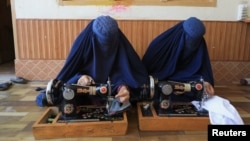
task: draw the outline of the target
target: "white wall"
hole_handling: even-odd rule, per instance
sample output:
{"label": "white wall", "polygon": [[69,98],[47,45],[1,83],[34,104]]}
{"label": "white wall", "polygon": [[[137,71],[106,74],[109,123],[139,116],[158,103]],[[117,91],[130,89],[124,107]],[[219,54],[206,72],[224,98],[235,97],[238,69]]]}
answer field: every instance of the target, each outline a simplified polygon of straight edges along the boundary
{"label": "white wall", "polygon": [[[195,7],[173,6],[123,6],[125,5],[116,6],[60,6],[57,0],[12,0],[14,4],[16,19],[92,19],[100,15],[110,15],[118,19],[146,20],[180,20],[185,19],[191,16],[195,16],[203,20],[222,21],[237,21],[238,6],[243,0],[217,0],[217,7]],[[248,5],[248,15],[250,15],[250,10]],[[250,0],[247,0],[249,5],[250,4]]]}

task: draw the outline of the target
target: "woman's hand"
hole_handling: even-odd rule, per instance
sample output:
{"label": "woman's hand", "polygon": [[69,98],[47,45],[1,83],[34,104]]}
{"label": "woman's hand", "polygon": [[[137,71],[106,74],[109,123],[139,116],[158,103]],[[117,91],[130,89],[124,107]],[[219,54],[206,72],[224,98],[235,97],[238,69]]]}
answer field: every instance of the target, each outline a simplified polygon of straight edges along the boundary
{"label": "woman's hand", "polygon": [[121,103],[125,103],[129,102],[130,94],[130,93],[127,86],[123,85],[121,85],[120,87],[119,85],[117,96],[116,94],[115,98],[119,98],[119,99]]}
{"label": "woman's hand", "polygon": [[205,92],[210,96],[214,95],[214,89],[212,85],[208,82],[205,81],[204,84],[205,88]]}
{"label": "woman's hand", "polygon": [[86,86],[88,86],[92,84],[96,84],[95,83],[91,76],[87,75],[82,75],[78,80],[77,85]]}

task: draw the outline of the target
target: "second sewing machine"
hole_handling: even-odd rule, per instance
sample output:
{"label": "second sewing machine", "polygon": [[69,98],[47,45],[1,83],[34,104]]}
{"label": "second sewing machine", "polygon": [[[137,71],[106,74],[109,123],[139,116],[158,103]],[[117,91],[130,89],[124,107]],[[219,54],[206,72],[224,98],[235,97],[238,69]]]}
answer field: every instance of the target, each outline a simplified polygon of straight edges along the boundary
{"label": "second sewing machine", "polygon": [[[202,105],[207,98],[208,98],[208,94],[205,92],[204,81],[202,78],[200,80],[196,81],[187,82],[165,81],[158,81],[157,78],[153,78],[152,76],[149,76],[150,80],[150,84],[148,85],[143,86],[142,89],[140,96],[141,102],[140,108],[142,112],[143,116],[152,116],[152,109],[153,107],[158,116],[207,116],[208,112],[204,109],[203,110]],[[174,94],[175,94],[179,95],[184,94],[187,92],[191,92],[195,94],[195,100],[200,102],[199,103],[200,107],[196,107],[190,102],[182,102],[174,101],[169,97]]]}

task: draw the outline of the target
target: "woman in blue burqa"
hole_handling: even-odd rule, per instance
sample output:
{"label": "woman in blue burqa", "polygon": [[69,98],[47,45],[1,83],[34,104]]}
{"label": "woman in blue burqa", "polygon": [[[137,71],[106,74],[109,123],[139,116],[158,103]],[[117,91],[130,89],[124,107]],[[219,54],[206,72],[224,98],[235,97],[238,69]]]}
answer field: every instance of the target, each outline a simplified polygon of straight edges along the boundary
{"label": "woman in blue burqa", "polygon": [[[99,83],[106,83],[109,79],[112,84],[112,95],[116,97],[122,103],[127,103],[134,94],[136,95],[138,91],[143,84],[148,83],[148,75],[146,69],[140,59],[138,55],[128,40],[119,28],[116,20],[109,16],[100,16],[90,22],[86,27],[78,36],[74,42],[71,49],[69,54],[63,67],[55,79],[70,84],[76,84],[84,86]],[[39,97],[38,95],[36,101],[38,106],[43,106],[41,99],[41,93]],[[84,97],[83,101],[88,102],[87,97]],[[79,98],[78,102],[81,102]]]}
{"label": "woman in blue burqa", "polygon": [[[147,69],[149,74],[156,78],[160,81],[170,81],[185,82],[198,81],[202,78],[204,81],[205,90],[207,94],[212,95],[214,94],[214,80],[209,55],[204,37],[205,31],[205,27],[203,23],[199,19],[195,17],[191,17],[186,20],[178,23],[174,26],[162,33],[158,36],[151,42],[142,59]],[[170,96],[170,100],[175,101],[181,101],[185,102],[194,100],[197,98],[193,92],[187,92],[185,93],[177,93]]]}

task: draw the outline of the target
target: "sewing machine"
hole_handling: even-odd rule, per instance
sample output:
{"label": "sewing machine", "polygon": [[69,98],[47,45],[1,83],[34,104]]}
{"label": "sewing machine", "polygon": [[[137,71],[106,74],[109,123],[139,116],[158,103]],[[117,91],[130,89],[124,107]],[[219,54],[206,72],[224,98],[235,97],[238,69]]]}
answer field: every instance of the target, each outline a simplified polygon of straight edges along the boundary
{"label": "sewing machine", "polygon": [[199,80],[186,83],[171,81],[159,81],[151,76],[150,77],[150,84],[148,85],[144,85],[141,92],[140,97],[143,101],[151,101],[154,103],[152,104],[148,103],[140,106],[143,113],[145,116],[152,115],[151,111],[150,106],[153,106],[159,117],[160,116],[203,116],[208,114],[208,112],[202,108],[198,108],[193,105],[189,102],[180,102],[172,101],[170,98],[171,95],[176,94],[178,95],[185,94],[185,92],[191,92],[195,93],[196,100],[199,101],[201,107],[203,103],[208,97],[208,96],[205,92],[204,81],[202,78]]}
{"label": "sewing machine", "polygon": [[[57,80],[53,79],[48,83],[45,96],[43,100],[44,105],[51,106],[58,106],[59,110],[62,114],[61,120],[67,120],[71,122],[84,121],[94,121],[113,120],[117,120],[122,117],[122,113],[114,113],[113,107],[115,107],[115,110],[120,110],[116,108],[120,106],[121,111],[126,108],[130,106],[130,104],[122,104],[118,102],[111,94],[111,81],[108,79],[107,83],[103,83],[93,84],[89,86],[79,86],[81,85],[63,83]],[[93,99],[101,99],[98,104],[90,102],[91,97]]]}
{"label": "sewing machine", "polygon": [[[186,83],[181,82],[169,81],[159,81],[151,76],[150,76],[150,84],[142,86],[142,89],[140,95],[140,100],[137,104],[137,108],[139,127],[140,131],[169,131],[192,130],[207,130],[207,126],[210,122],[208,116],[208,112],[202,108],[200,108],[203,103],[208,97],[208,96],[205,92],[204,82],[202,78],[200,80]],[[194,92],[196,97],[195,101],[196,100],[200,102],[200,107],[196,108],[191,102],[183,102],[171,101],[173,100],[169,97],[174,94],[185,94],[185,92]]]}
{"label": "sewing machine", "polygon": [[[139,101],[137,102],[137,106],[139,129],[143,131],[189,130],[206,130],[209,123],[209,119],[207,115],[207,112],[202,109],[198,109],[188,102],[184,103],[173,102],[169,98],[173,93],[194,92],[196,95],[196,99],[202,104],[208,97],[205,92],[204,82],[202,78],[200,80],[187,83],[176,82],[172,81],[159,81],[151,76],[150,77],[150,83],[142,86],[139,95]],[[51,132],[54,132],[54,128],[61,127],[61,124],[65,123],[65,128],[69,125],[76,126],[71,130],[75,129],[76,134],[80,127],[89,127],[95,125],[95,129],[99,129],[101,127],[106,128],[106,126],[112,124],[117,130],[121,127],[120,123],[123,122],[122,128],[124,127],[123,131],[126,131],[127,127],[127,121],[126,112],[109,115],[110,110],[115,100],[113,96],[111,96],[111,83],[108,79],[107,83],[90,86],[81,86],[73,84],[65,84],[56,80],[51,80],[47,86],[46,93],[43,99],[44,105],[51,106],[58,106],[59,111],[63,115],[56,114],[57,116],[55,124],[51,128]],[[77,102],[81,96],[85,96],[90,97],[94,96],[103,97],[106,102],[101,106],[84,106],[80,103]],[[50,114],[48,111],[42,119],[46,119]],[[93,124],[84,124],[89,121]],[[83,126],[78,126],[80,123],[85,125]],[[77,122],[77,124],[70,124],[73,122]],[[39,121],[36,123],[46,123]],[[131,105],[126,105],[123,107],[127,107]],[[104,125],[100,127],[101,122]],[[85,135],[89,134],[87,131]],[[102,135],[103,131],[99,133]],[[65,135],[63,134],[59,136]]]}
{"label": "sewing machine", "polygon": [[[112,136],[125,135],[127,132],[128,124],[126,112],[123,112],[124,108],[125,108],[131,105],[127,104],[123,104],[120,108],[121,103],[111,95],[111,87],[112,85],[108,78],[107,83],[97,84],[89,86],[82,86],[74,84],[66,84],[60,81],[53,79],[47,85],[46,91],[42,98],[43,104],[49,107],[34,124],[32,128],[35,139],[41,139],[64,138],[82,137],[93,136]],[[92,97],[94,99],[99,98],[103,99],[104,103],[98,104],[89,102],[88,98]],[[114,114],[113,109],[120,110],[122,111]],[[81,101],[86,100],[88,101]]]}
{"label": "sewing machine", "polygon": [[[200,106],[208,97],[208,96],[205,92],[204,82],[202,78],[200,80],[187,83],[178,82],[172,81],[159,81],[151,76],[149,76],[150,79],[149,84],[142,85],[141,89],[139,101],[151,101],[154,103],[151,105],[147,104],[145,105],[141,105],[141,110],[145,116],[152,114],[149,106],[153,106],[159,117],[160,116],[202,116],[207,115],[207,111],[201,108],[199,109],[193,105],[189,102],[175,102],[171,101],[170,96],[173,94],[183,94],[186,92],[191,92],[195,93],[196,100],[200,102]],[[102,108],[101,111],[105,111],[106,116],[110,116],[112,112],[110,110],[115,100],[113,96],[111,96],[111,83],[109,79],[108,79],[107,83],[101,83],[89,86],[82,86],[74,84],[67,84],[56,80],[52,80],[48,83],[46,91],[46,95],[43,101],[45,104],[51,106],[58,105],[60,110],[62,114],[65,119],[75,119],[82,118],[78,116],[83,115],[83,111],[86,111],[86,107],[82,107],[85,102],[79,99],[83,96],[92,97],[97,96],[105,101],[100,105],[96,106],[95,104],[90,103],[91,107],[93,107],[93,105],[98,108]],[[121,105],[120,109],[124,109],[130,106],[130,105]],[[118,101],[118,108],[120,105]]]}

